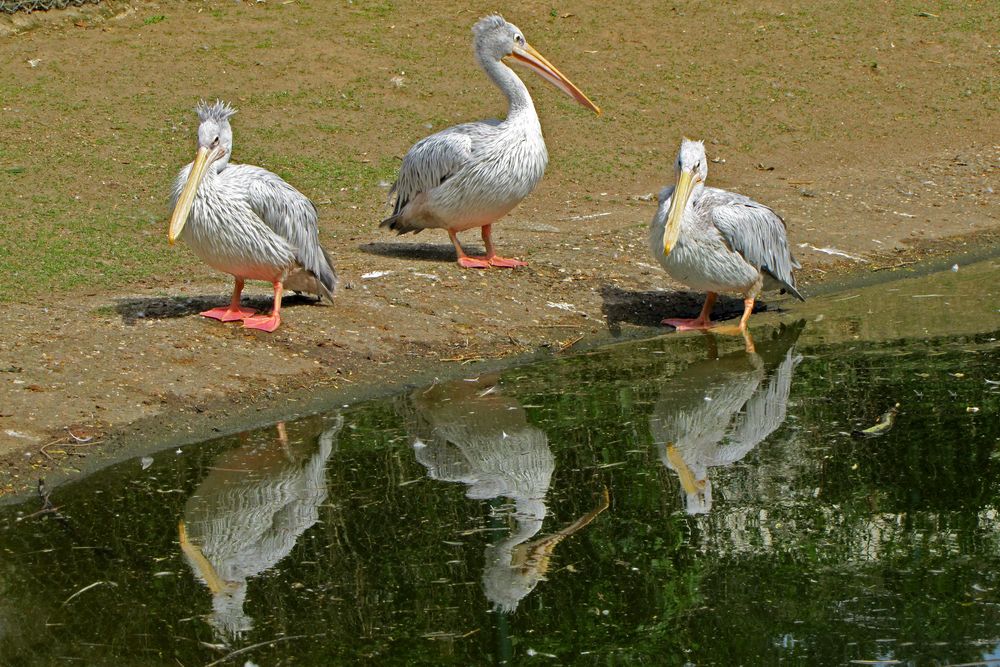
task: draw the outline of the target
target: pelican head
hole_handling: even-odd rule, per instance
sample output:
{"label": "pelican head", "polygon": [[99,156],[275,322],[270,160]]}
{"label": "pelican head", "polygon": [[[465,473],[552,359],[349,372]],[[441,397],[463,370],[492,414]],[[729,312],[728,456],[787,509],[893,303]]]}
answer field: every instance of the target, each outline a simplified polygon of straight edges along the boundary
{"label": "pelican head", "polygon": [[179,236],[187,220],[196,192],[208,169],[212,169],[217,173],[223,170],[228,163],[232,147],[232,130],[228,119],[237,112],[226,103],[218,100],[213,104],[202,101],[194,108],[200,119],[197,153],[186,182],[179,196],[169,224],[168,241],[172,245]]}
{"label": "pelican head", "polygon": [[695,191],[703,188],[707,175],[707,159],[703,142],[690,140],[685,138],[682,142],[674,167],[676,182],[667,216],[663,239],[665,255],[669,255],[676,243],[680,232],[680,225],[688,203]]}
{"label": "pelican head", "polygon": [[593,102],[554,66],[527,42],[521,30],[498,15],[492,15],[479,20],[473,27],[475,55],[480,66],[486,69],[490,63],[497,63],[507,58],[533,71],[555,87],[583,106],[600,115],[601,111]]}

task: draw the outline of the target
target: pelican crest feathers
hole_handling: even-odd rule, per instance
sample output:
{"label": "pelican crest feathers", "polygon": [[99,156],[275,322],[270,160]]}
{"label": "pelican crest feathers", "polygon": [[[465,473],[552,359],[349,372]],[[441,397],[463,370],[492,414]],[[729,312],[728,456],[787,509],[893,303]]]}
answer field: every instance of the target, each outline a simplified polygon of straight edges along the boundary
{"label": "pelican crest feathers", "polygon": [[195,110],[201,122],[212,120],[220,123],[225,122],[238,111],[227,103],[217,99],[214,104],[210,104],[204,100],[199,101],[195,108]]}
{"label": "pelican crest feathers", "polygon": [[503,27],[507,24],[506,20],[500,15],[491,15],[482,18],[474,24],[472,31],[475,36],[478,37],[485,32]]}

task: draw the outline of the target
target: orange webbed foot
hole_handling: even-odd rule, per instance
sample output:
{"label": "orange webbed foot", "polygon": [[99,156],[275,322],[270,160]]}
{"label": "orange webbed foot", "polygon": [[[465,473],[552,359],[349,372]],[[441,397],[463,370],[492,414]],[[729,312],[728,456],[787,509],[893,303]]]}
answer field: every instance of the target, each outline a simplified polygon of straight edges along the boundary
{"label": "orange webbed foot", "polygon": [[277,315],[271,315],[267,316],[259,315],[258,316],[250,317],[244,320],[243,324],[244,328],[256,329],[270,333],[276,330],[280,324],[280,317]]}
{"label": "orange webbed foot", "polygon": [[498,256],[491,257],[488,257],[487,260],[490,266],[501,268],[511,268],[527,266],[528,263],[520,260],[509,258],[505,258]]}
{"label": "orange webbed foot", "polygon": [[699,318],[691,319],[678,319],[662,319],[661,324],[673,327],[678,331],[693,330],[706,330],[712,327],[712,321]]}
{"label": "orange webbed foot", "polygon": [[252,316],[258,312],[254,309],[242,308],[233,309],[229,307],[220,307],[198,313],[202,316],[218,320],[223,322],[238,321],[242,321]]}
{"label": "orange webbed foot", "polygon": [[458,258],[458,263],[461,267],[466,268],[486,269],[490,267],[490,262],[484,259],[464,256]]}

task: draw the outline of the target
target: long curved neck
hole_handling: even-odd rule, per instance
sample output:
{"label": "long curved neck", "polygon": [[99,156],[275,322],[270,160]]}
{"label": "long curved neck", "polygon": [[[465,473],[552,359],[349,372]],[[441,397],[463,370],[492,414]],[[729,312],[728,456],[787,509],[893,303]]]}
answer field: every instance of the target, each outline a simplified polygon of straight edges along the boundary
{"label": "long curved neck", "polygon": [[512,69],[500,61],[490,60],[480,63],[486,74],[508,99],[508,119],[525,115],[537,118],[537,114],[527,88],[521,79],[516,75]]}

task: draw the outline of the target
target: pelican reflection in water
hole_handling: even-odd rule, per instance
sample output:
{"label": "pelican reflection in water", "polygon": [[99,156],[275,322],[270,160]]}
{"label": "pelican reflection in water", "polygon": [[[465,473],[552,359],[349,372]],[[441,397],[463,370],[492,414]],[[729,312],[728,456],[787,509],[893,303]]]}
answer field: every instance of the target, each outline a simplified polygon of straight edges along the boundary
{"label": "pelican reflection in water", "polygon": [[179,538],[182,551],[194,574],[211,592],[213,611],[209,619],[222,640],[231,640],[252,628],[252,621],[243,609],[249,579],[273,567],[291,551],[299,537],[318,520],[318,509],[327,497],[326,466],[344,419],[338,414],[332,422],[326,421],[318,437],[312,422],[292,426],[290,438],[283,423],[276,425],[278,438],[264,440],[252,437],[244,444],[221,454],[186,504],[179,526]]}
{"label": "pelican reflection in water", "polygon": [[595,509],[553,534],[533,539],[541,530],[547,511],[545,500],[555,465],[545,432],[527,422],[525,411],[517,400],[503,394],[495,376],[484,376],[477,379],[438,384],[413,392],[405,411],[410,413],[415,456],[432,479],[466,484],[466,497],[481,500],[509,498],[515,506],[500,515],[514,520],[509,534],[485,548],[484,592],[495,608],[507,613],[512,612],[546,575],[554,549],[560,542],[588,524],[608,506],[607,490]]}
{"label": "pelican reflection in water", "polygon": [[709,468],[729,466],[742,459],[784,422],[793,371],[803,357],[795,354],[794,345],[805,323],[801,320],[789,327],[782,327],[775,338],[764,343],[760,352],[737,352],[693,363],[664,387],[650,417],[650,425],[653,439],[659,449],[662,463],[677,475],[680,481],[686,511],[690,514],[708,513],[712,506],[712,483],[709,477]]}

